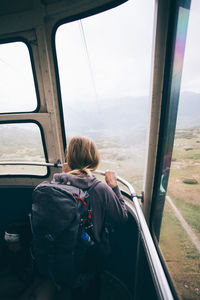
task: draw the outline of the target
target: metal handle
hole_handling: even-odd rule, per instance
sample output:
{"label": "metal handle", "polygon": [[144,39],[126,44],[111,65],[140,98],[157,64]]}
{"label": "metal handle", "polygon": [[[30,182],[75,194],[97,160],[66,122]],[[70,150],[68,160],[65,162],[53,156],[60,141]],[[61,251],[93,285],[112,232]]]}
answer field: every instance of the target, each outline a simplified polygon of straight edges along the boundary
{"label": "metal handle", "polygon": [[[146,252],[150,267],[150,268],[154,282],[158,292],[160,299],[167,300],[171,300],[175,298],[173,297],[167,280],[161,263],[156,249],[152,238],[139,202],[134,189],[131,184],[122,178],[117,176],[117,181],[121,182],[124,185],[128,188],[132,197],[133,202],[138,220],[140,231]],[[105,172],[97,170],[93,173],[105,176]]]}
{"label": "metal handle", "polygon": [[1,160],[0,165],[20,165],[35,166],[40,166],[53,167],[57,167],[61,168],[62,166],[63,165],[59,163],[55,163],[39,162],[34,162],[18,161],[8,161],[2,162]]}

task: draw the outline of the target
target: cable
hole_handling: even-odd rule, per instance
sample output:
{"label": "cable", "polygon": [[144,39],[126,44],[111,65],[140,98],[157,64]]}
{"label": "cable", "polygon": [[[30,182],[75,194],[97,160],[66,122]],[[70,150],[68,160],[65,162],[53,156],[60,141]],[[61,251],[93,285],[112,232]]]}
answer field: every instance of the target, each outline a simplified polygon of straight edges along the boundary
{"label": "cable", "polygon": [[88,49],[87,44],[86,38],[82,22],[82,20],[79,20],[79,27],[81,35],[82,38],[85,51],[88,62],[89,70],[91,78],[92,84],[93,87],[96,100],[98,100],[98,96],[96,86],[94,77],[93,72],[92,66],[90,58]]}

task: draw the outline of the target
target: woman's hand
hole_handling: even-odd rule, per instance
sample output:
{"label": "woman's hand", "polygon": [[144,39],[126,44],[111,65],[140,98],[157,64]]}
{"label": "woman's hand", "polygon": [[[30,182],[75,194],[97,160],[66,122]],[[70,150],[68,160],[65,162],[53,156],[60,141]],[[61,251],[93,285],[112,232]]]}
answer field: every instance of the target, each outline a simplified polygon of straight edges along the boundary
{"label": "woman's hand", "polygon": [[117,179],[116,172],[114,171],[106,170],[105,173],[105,179],[107,184],[112,188],[116,187],[117,185]]}
{"label": "woman's hand", "polygon": [[62,167],[62,172],[66,173],[72,170],[70,168],[68,164],[68,163],[64,163]]}

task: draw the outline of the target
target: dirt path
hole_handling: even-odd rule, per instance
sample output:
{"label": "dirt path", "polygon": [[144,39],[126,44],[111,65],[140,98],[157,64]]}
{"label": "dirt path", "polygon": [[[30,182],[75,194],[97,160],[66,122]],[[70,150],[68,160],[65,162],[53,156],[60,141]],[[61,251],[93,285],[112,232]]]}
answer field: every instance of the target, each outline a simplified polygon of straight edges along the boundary
{"label": "dirt path", "polygon": [[193,243],[198,251],[200,252],[200,241],[193,231],[184,218],[180,212],[174,204],[170,197],[168,196],[166,196],[167,201],[169,202],[171,206],[174,211],[176,216],[187,233],[189,238],[190,238]]}

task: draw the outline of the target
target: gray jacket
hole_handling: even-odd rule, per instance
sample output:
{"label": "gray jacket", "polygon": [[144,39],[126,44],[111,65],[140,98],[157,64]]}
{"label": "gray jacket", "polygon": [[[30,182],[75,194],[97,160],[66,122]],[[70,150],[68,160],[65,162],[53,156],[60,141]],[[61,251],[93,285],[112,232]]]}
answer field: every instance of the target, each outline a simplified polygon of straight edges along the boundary
{"label": "gray jacket", "polygon": [[[92,218],[95,237],[99,242],[105,218],[105,217],[109,217],[115,222],[125,222],[128,217],[126,207],[120,191],[118,185],[113,189],[103,182],[99,182],[90,192],[90,203],[92,211]],[[83,190],[88,190],[94,182],[98,181],[94,175],[90,175],[85,177],[80,177],[72,175],[65,173],[58,173],[53,176],[53,182],[64,184],[69,183],[72,185],[82,189]]]}

